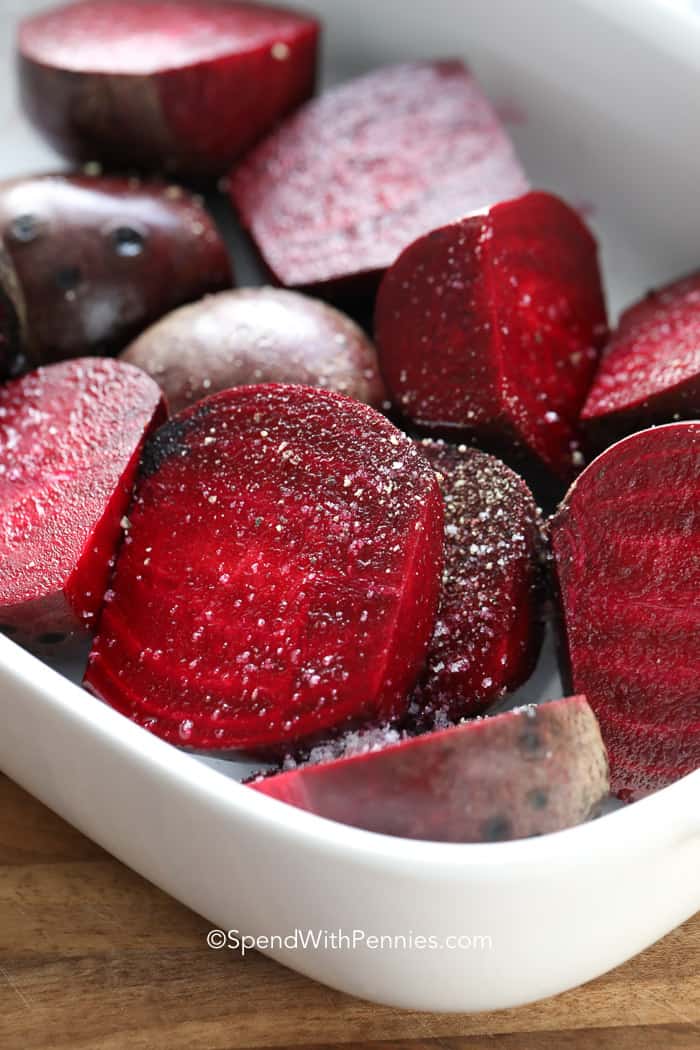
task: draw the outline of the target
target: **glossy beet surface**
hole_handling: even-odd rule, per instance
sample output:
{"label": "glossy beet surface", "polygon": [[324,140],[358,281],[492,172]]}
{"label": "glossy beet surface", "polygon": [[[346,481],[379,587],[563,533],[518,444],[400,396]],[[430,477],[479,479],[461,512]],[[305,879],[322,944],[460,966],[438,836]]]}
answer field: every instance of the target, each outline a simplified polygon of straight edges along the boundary
{"label": "glossy beet surface", "polygon": [[440,607],[424,673],[412,697],[417,719],[452,719],[478,712],[495,698],[520,685],[534,669],[542,634],[539,605],[540,523],[536,505],[524,481],[496,458],[471,448],[451,446],[440,441],[425,440],[419,445],[437,473],[445,504],[445,557]]}
{"label": "glossy beet surface", "polygon": [[442,557],[443,506],[434,472],[414,444],[374,410],[344,396],[304,387],[270,385],[230,389],[197,404],[163,427],[148,445],[137,498],[131,509],[129,535],[119,557],[110,600],[105,607],[85,682],[97,695],[167,740],[204,749],[274,747],[361,718],[390,718],[400,713],[422,664],[435,619]]}
{"label": "glossy beet surface", "polygon": [[599,719],[610,754],[613,788],[629,798],[665,784],[700,766],[700,430],[700,423],[680,423],[641,432],[618,443],[594,461],[575,483],[552,522],[551,535],[561,593],[565,629],[574,688],[584,690]]}
{"label": "glossy beet surface", "polygon": [[571,476],[577,461],[576,424],[606,332],[606,316],[595,241],[576,213],[559,199],[539,191],[496,206],[429,233],[407,248],[383,278],[377,301],[376,335],[382,371],[392,399],[410,420],[425,428],[471,433],[506,454],[527,454],[561,477]]}
{"label": "glossy beet surface", "polygon": [[334,88],[305,106],[251,153],[232,175],[232,198],[271,271],[282,285],[342,290],[365,277],[370,285],[416,237],[475,208],[523,192],[527,181],[492,107],[469,72],[458,61],[386,67]]}
{"label": "glossy beet surface", "polygon": [[393,744],[384,749],[298,769],[250,783],[254,790],[327,818],[377,832],[416,839],[459,842],[486,842],[534,836],[577,824],[595,814],[608,791],[607,759],[595,718],[584,697],[573,697],[498,715]]}
{"label": "glossy beet surface", "polygon": [[226,249],[211,219],[194,197],[177,187],[125,178],[53,175],[16,179],[0,183],[0,235],[13,262],[26,306],[30,347],[41,361],[118,351],[145,326],[179,304],[231,284],[231,274]]}
{"label": "glossy beet surface", "polygon": [[376,352],[365,334],[349,317],[320,301],[298,293],[267,287],[226,291],[176,310],[143,333],[125,352],[122,358],[144,369],[161,385],[173,413],[208,395],[233,386],[271,382],[318,386],[344,393],[380,408],[387,397],[378,370]]}
{"label": "glossy beet surface", "polygon": [[121,534],[120,522],[129,501],[143,441],[150,429],[166,417],[159,387],[137,368],[114,361],[87,358],[41,368],[0,388],[0,629],[29,644],[57,642],[69,632],[91,630],[105,591],[109,566]]}
{"label": "glossy beet surface", "polygon": [[655,424],[700,417],[700,271],[650,293],[623,313],[618,328],[605,352],[582,412],[582,423],[594,444],[603,445],[637,429]]}
{"label": "glossy beet surface", "polygon": [[26,363],[26,321],[24,305],[15,271],[10,259],[0,241],[0,380],[21,372]]}
{"label": "glossy beet surface", "polygon": [[21,96],[28,117],[59,151],[77,160],[101,160],[119,168],[134,166],[193,175],[222,175],[237,157],[280,119],[311,95],[315,82],[318,24],[314,19],[267,5],[204,0],[84,0],[24,20],[19,33]]}

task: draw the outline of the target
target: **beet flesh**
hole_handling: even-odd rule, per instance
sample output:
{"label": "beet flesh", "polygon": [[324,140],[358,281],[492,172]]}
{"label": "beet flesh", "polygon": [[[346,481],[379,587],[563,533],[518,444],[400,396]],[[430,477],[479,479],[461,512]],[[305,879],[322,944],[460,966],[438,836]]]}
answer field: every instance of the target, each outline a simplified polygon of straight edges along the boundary
{"label": "beet flesh", "polygon": [[625,311],[603,357],[581,414],[582,424],[594,447],[602,447],[629,433],[652,425],[700,417],[700,272],[695,272],[651,293]]}
{"label": "beet flesh", "polygon": [[131,166],[194,176],[215,176],[225,173],[236,158],[314,91],[319,25],[314,19],[285,10],[261,5],[202,0],[85,0],[27,18],[21,24],[18,43],[21,96],[25,112],[38,130],[63,154],[77,161],[99,160],[121,169]]}
{"label": "beet flesh", "polygon": [[230,290],[183,307],[161,319],[133,342],[121,358],[141,367],[160,384],[174,413],[213,393],[234,386],[274,382],[323,387],[346,394],[380,409],[387,396],[379,374],[376,351],[360,327],[345,315],[321,301],[287,290],[266,287]]}
{"label": "beet flesh", "polygon": [[165,418],[165,408],[159,388],[149,377],[132,366],[109,360],[87,358],[43,367],[0,387],[0,629],[30,646],[63,641],[66,635],[91,631],[106,588],[109,569],[121,534],[121,521],[129,501],[143,443],[148,432]]}
{"label": "beet flesh", "polygon": [[0,380],[19,374],[27,364],[26,347],[26,320],[24,304],[14,268],[0,241]]}
{"label": "beet flesh", "polygon": [[383,278],[376,305],[376,335],[381,369],[393,401],[409,420],[426,430],[474,435],[500,453],[532,457],[556,476],[571,477],[580,454],[576,442],[576,424],[606,332],[606,316],[595,241],[574,210],[550,194],[532,192],[429,233],[407,248]]}
{"label": "beet flesh", "polygon": [[197,404],[163,426],[147,446],[137,496],[129,513],[129,535],[119,555],[110,598],[104,609],[85,680],[93,692],[164,739],[204,749],[273,748],[363,718],[389,719],[402,712],[423,661],[435,620],[442,559],[443,510],[438,483],[429,464],[412,443],[375,410],[343,395],[306,387],[271,385],[228,389]]}
{"label": "beet flesh", "polygon": [[525,482],[498,459],[472,448],[426,439],[419,445],[437,473],[445,506],[445,556],[439,611],[423,675],[413,693],[412,707],[419,722],[450,720],[474,714],[527,679],[534,668],[542,638],[540,573],[542,549],[539,512]]}
{"label": "beet flesh", "polygon": [[515,710],[392,744],[384,749],[315,765],[306,766],[250,783],[254,790],[324,817],[372,831],[409,838],[453,842],[488,842],[534,836],[575,825],[596,814],[608,791],[608,774],[605,750],[595,718],[584,697],[579,696]]}
{"label": "beet flesh", "polygon": [[599,456],[576,481],[551,523],[551,538],[560,590],[570,670],[575,689],[584,690],[599,720],[610,755],[613,790],[630,799],[664,785],[700,766],[700,610],[697,599],[700,579],[700,423],[675,423],[629,436]]}
{"label": "beet flesh", "polygon": [[375,287],[380,276],[404,248],[422,234],[474,209],[525,191],[527,181],[498,118],[473,77],[459,61],[390,66],[341,85],[310,102],[259,145],[231,174],[232,199],[268,267],[282,285],[342,293]]}

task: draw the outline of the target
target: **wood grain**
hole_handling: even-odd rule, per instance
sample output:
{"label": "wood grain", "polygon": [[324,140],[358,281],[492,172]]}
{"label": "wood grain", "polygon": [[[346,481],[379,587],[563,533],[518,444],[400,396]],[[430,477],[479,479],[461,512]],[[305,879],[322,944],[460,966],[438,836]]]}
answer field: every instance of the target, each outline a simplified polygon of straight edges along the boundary
{"label": "wood grain", "polygon": [[637,958],[584,987],[543,1002],[515,1010],[476,1015],[427,1015],[374,1006],[332,991],[255,954],[242,959],[232,953],[210,951],[205,944],[207,923],[118,863],[5,778],[0,776],[0,1049],[5,1050],[237,1050],[249,1047],[360,1047],[374,1042],[376,1050],[440,1050],[698,1050],[700,1046],[700,915]]}

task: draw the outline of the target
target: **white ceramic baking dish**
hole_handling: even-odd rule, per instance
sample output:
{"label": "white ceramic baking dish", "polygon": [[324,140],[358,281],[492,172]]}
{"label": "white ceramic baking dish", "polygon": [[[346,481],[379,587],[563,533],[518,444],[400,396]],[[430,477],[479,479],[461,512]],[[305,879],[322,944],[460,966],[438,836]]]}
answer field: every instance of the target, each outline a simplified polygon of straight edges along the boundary
{"label": "white ceramic baking dish", "polygon": [[[578,828],[532,840],[484,845],[443,845],[399,840],[337,825],[256,794],[235,782],[243,767],[223,760],[203,761],[166,745],[86,694],[67,677],[0,637],[0,768],[121,860],[220,927],[256,935],[328,934],[326,948],[273,946],[269,955],[331,986],[383,1003],[429,1010],[479,1010],[513,1006],[573,987],[624,961],[694,913],[700,905],[700,771],[647,799]],[[327,22],[327,68],[330,79],[403,57],[465,55],[510,123],[516,144],[535,185],[560,192],[586,209],[600,236],[613,311],[652,284],[700,263],[700,24],[685,5],[646,0],[439,0],[310,0]],[[3,61],[0,86],[4,140],[0,176],[57,164],[20,120],[11,94],[8,61]],[[557,695],[560,688],[547,653],[536,676],[520,694],[531,698]],[[14,16],[49,4],[10,0],[0,13],[0,40],[9,53]],[[330,943],[339,930],[358,944],[337,950]],[[370,936],[397,936],[397,946],[371,947]]]}

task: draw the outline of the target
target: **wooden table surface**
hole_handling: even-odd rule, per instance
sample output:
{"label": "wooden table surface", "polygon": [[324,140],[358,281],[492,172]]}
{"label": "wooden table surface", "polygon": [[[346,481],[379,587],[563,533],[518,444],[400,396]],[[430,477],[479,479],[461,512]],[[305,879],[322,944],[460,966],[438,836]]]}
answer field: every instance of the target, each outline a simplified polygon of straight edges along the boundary
{"label": "wooden table surface", "polygon": [[231,951],[215,952],[204,945],[209,924],[121,865],[4,777],[0,776],[0,1049],[5,1050],[228,1050],[247,1047],[321,1046],[381,1044],[387,1048],[462,1050],[700,1050],[700,915],[631,962],[578,990],[521,1009],[477,1015],[428,1015],[378,1007],[332,991],[255,954],[242,959]]}

